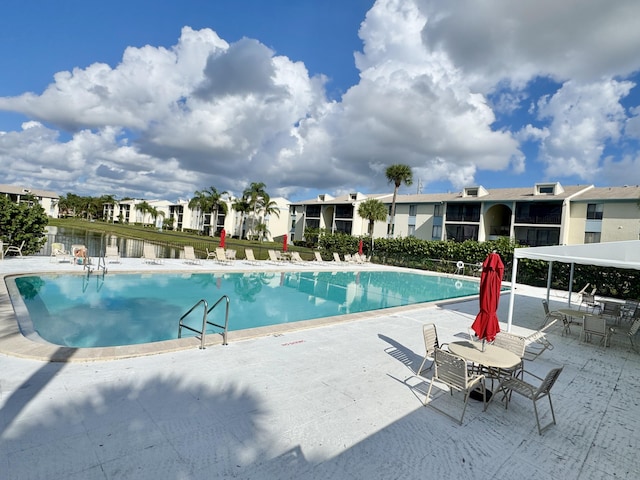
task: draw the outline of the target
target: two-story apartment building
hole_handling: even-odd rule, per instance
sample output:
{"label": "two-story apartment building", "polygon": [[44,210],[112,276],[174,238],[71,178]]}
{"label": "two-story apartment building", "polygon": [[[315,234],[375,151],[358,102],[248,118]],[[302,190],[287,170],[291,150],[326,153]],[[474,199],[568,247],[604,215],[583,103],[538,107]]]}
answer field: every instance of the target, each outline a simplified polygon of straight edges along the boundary
{"label": "two-story apartment building", "polygon": [[35,198],[37,201],[43,208],[48,217],[58,218],[59,209],[58,211],[59,195],[54,192],[45,190],[27,188],[19,186],[9,185],[0,185],[0,194],[5,196],[17,204],[27,200],[29,198]]}
{"label": "two-story apartment building", "polygon": [[[412,236],[427,240],[482,241],[508,237],[524,245],[535,246],[600,242],[636,239],[640,238],[640,186],[596,188],[592,185],[563,186],[556,182],[534,184],[531,188],[486,189],[481,186],[467,187],[457,193],[400,195],[396,199],[395,237]],[[336,198],[326,195],[291,205],[292,231],[293,239],[303,239],[306,227],[325,229],[332,232],[342,232],[357,236],[366,235],[368,222],[357,215],[358,205],[369,198],[376,198],[391,208],[392,194],[372,195],[354,193]],[[376,222],[374,229],[374,238],[386,237],[388,218],[386,222]]]}

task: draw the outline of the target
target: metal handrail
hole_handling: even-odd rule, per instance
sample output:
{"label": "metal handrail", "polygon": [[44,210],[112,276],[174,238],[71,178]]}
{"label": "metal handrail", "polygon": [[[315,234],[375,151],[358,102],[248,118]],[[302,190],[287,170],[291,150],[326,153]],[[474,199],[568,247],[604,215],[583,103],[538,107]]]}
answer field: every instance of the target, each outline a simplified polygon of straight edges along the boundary
{"label": "metal handrail", "polygon": [[[223,345],[227,345],[228,316],[229,310],[229,297],[226,295],[222,295],[211,308],[208,307],[208,303],[204,298],[195,303],[186,313],[182,315],[179,321],[178,338],[181,338],[182,332],[182,328],[192,331],[200,335],[201,343],[199,349],[205,349],[206,326],[209,325],[222,329]],[[208,321],[208,314],[217,306],[218,306],[223,299],[226,299],[226,306],[225,321],[224,325],[220,325]],[[183,323],[184,319],[188,316],[200,305],[204,306],[202,322],[202,330],[198,330]]]}

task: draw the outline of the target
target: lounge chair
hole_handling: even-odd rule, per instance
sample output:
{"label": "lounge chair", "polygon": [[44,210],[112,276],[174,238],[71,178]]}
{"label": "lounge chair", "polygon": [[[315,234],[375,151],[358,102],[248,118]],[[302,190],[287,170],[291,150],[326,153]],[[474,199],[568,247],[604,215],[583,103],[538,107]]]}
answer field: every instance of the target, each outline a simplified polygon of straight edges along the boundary
{"label": "lounge chair", "polygon": [[299,263],[303,263],[305,262],[301,257],[299,253],[300,252],[291,252],[290,257],[292,262]]}
{"label": "lounge chair", "polygon": [[283,263],[284,260],[282,258],[275,250],[269,249],[268,251],[269,259],[272,263],[276,263],[278,264]]}
{"label": "lounge chair", "polygon": [[216,253],[215,251],[211,251],[207,248],[205,248],[207,254],[206,258],[207,260],[211,259],[215,260],[216,258]]}
{"label": "lounge chair", "polygon": [[105,260],[105,263],[120,263],[120,256],[118,248],[116,245],[109,245],[105,247],[105,252],[104,256]]}
{"label": "lounge chair", "polygon": [[249,248],[245,248],[245,263],[247,263],[250,265],[258,265],[259,263],[255,258],[254,254],[253,249]]}
{"label": "lounge chair", "polygon": [[342,259],[341,261],[339,254],[337,252],[333,252],[333,256],[334,262],[338,263],[342,263]]}
{"label": "lounge chair", "polygon": [[67,262],[65,261],[71,262],[73,258],[70,252],[65,249],[64,244],[60,243],[53,243],[51,247],[51,253],[50,262],[56,261],[61,262]]}
{"label": "lounge chair", "polygon": [[156,256],[155,250],[155,246],[151,244],[143,244],[143,256],[141,257],[144,263],[157,265],[162,264],[162,260]]}
{"label": "lounge chair", "polygon": [[[498,389],[504,393],[505,405],[506,410],[511,399],[512,391],[532,400],[538,429],[540,435],[548,428],[556,424],[556,421],[550,394],[552,388],[564,367],[560,367],[550,370],[544,379],[524,370],[525,375],[535,378],[540,381],[538,386],[529,383],[522,378],[508,378],[502,381]],[[545,426],[541,427],[536,401],[544,397],[548,398],[552,421]],[[492,399],[496,397],[495,394]]]}
{"label": "lounge chair", "polygon": [[319,262],[320,263],[324,262],[324,260],[321,255],[320,252],[316,251],[314,251],[315,261]]}
{"label": "lounge chair", "polygon": [[[443,414],[457,421],[461,426],[464,417],[470,394],[475,388],[479,387],[483,399],[484,411],[487,406],[487,401],[484,375],[470,373],[467,367],[467,363],[465,359],[436,347],[434,354],[434,371],[427,394],[424,401],[424,406],[428,405]],[[443,383],[448,387],[451,394],[453,396],[454,391],[462,392],[464,404],[460,418],[458,419],[446,411],[435,406],[430,399],[432,388],[436,381]]]}
{"label": "lounge chair", "polygon": [[194,248],[193,246],[185,245],[184,248],[184,257],[185,263],[191,264],[194,265],[200,265],[202,260],[198,258],[195,254]]}
{"label": "lounge chair", "polygon": [[533,361],[547,349],[551,350],[554,348],[550,341],[546,337],[545,332],[559,320],[554,318],[551,322],[547,323],[544,327],[525,337],[526,346],[525,349],[525,359],[529,361]]}
{"label": "lounge chair", "polygon": [[23,242],[19,246],[11,245],[6,248],[3,255],[6,257],[8,253],[12,253],[22,257],[22,249],[25,245],[25,241],[21,241]]}
{"label": "lounge chair", "polygon": [[215,251],[215,260],[219,263],[225,265],[229,265],[232,263],[230,259],[228,259],[224,248],[220,247],[217,247]]}

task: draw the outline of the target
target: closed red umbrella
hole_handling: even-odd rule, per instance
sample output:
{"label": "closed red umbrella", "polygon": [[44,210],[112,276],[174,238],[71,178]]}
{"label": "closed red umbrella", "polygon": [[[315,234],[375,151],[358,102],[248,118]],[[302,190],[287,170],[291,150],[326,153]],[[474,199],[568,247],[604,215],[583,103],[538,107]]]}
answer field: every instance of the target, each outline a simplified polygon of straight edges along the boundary
{"label": "closed red umbrella", "polygon": [[286,234],[283,238],[283,252],[286,252],[288,247],[287,243],[288,239],[288,237]]}
{"label": "closed red umbrella", "polygon": [[358,253],[359,255],[363,255],[363,242],[362,238],[359,242]]}
{"label": "closed red umbrella", "polygon": [[479,297],[480,311],[476,317],[472,327],[478,338],[490,342],[494,340],[496,335],[500,330],[497,313],[504,271],[504,266],[500,256],[496,253],[490,253],[484,262],[482,268]]}
{"label": "closed red umbrella", "polygon": [[225,243],[226,233],[225,229],[222,229],[220,233],[220,240],[219,247],[221,248],[225,248]]}

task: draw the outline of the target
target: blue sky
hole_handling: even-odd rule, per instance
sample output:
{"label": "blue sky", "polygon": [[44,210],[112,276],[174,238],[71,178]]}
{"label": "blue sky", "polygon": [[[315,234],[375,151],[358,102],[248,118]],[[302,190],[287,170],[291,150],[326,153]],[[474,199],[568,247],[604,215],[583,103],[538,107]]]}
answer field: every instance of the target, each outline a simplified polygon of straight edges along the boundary
{"label": "blue sky", "polygon": [[603,186],[640,183],[640,86],[640,32],[634,19],[640,18],[639,1],[572,0],[539,2],[414,0],[216,0],[106,2],[26,0],[7,2],[0,21],[0,183],[88,195],[178,200],[210,186],[239,195],[250,182],[263,181],[272,196],[282,195],[294,201],[312,198],[318,193],[380,193],[392,190],[383,173],[387,166],[401,162],[412,166],[415,183],[401,193],[430,192],[460,191],[464,186],[482,185],[489,189],[552,181]]}

